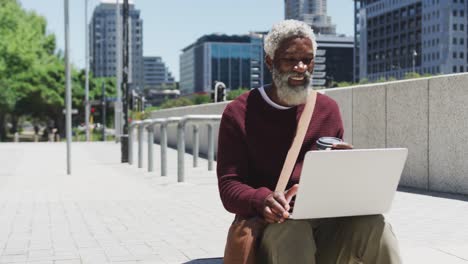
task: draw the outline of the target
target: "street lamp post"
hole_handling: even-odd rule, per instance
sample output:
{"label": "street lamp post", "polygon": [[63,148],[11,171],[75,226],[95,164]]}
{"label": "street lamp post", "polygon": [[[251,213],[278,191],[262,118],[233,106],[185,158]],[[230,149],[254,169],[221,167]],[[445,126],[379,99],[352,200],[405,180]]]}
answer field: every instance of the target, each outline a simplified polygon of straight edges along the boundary
{"label": "street lamp post", "polygon": [[418,55],[416,51],[417,50],[413,50],[412,58],[413,72],[414,73],[416,73],[415,68],[416,60],[416,56]]}
{"label": "street lamp post", "polygon": [[120,140],[120,136],[122,132],[122,107],[121,84],[122,80],[121,71],[122,65],[121,56],[122,46],[121,48],[122,38],[120,26],[121,26],[120,4],[120,0],[116,0],[116,50],[117,48],[116,57],[116,84],[117,96],[116,101],[114,105],[114,112],[115,134],[115,139],[117,144]]}
{"label": "street lamp post", "polygon": [[101,89],[102,95],[102,102],[101,100],[102,110],[101,112],[102,116],[102,141],[106,141],[106,97],[105,86],[105,82],[103,82],[102,85],[102,91]]}
{"label": "street lamp post", "polygon": [[88,0],[85,0],[85,129],[86,141],[90,140],[89,122],[90,116],[90,112],[89,91],[89,51],[88,30],[88,26],[87,22],[88,20]]}
{"label": "street lamp post", "polygon": [[129,47],[129,28],[128,21],[129,5],[128,0],[124,0],[123,9],[123,20],[122,18],[123,25],[123,58],[122,81],[122,88],[123,94],[122,98],[123,104],[123,116],[124,120],[123,129],[121,136],[121,162],[128,162],[128,143],[129,145],[128,137],[128,108],[129,90],[128,86],[129,62],[129,53],[128,55]]}
{"label": "street lamp post", "polygon": [[64,18],[65,26],[64,24],[65,32],[65,58],[66,90],[65,100],[66,108],[66,130],[67,152],[67,174],[70,175],[71,173],[71,139],[72,135],[71,130],[71,72],[70,68],[69,39],[69,0],[64,0],[64,14],[65,20]]}

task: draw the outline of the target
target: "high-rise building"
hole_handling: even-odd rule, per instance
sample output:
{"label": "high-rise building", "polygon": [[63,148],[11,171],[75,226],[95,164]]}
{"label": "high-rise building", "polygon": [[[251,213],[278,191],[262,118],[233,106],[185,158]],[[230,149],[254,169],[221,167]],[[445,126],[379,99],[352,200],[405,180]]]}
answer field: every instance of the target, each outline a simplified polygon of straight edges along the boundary
{"label": "high-rise building", "polygon": [[252,33],[249,35],[235,35],[231,36],[223,35],[206,35],[200,38],[194,43],[183,49],[183,53],[180,56],[180,89],[182,94],[201,93],[211,92],[216,81],[220,81],[225,83],[228,89],[251,88],[257,88],[263,85],[264,78],[263,47],[263,34]]}
{"label": "high-rise building", "polygon": [[407,72],[417,72],[421,74],[444,74],[458,72],[465,72],[467,68],[467,55],[468,51],[467,40],[467,9],[468,1],[460,0],[445,1],[441,0],[356,0],[355,6],[356,22],[355,29],[358,40],[356,59],[357,73],[360,79],[365,78],[372,80],[391,77],[402,78]]}
{"label": "high-rise building", "polygon": [[308,24],[313,28],[315,33],[320,34],[336,34],[336,25],[333,25],[330,16],[327,16],[327,0],[285,0],[285,19],[293,19],[303,21]]}
{"label": "high-rise building", "polygon": [[144,63],[143,70],[144,68],[144,88],[162,88],[162,85],[165,84],[171,85],[175,83],[174,78],[168,68],[163,61],[161,57],[146,57],[146,55],[143,59]]}
{"label": "high-rise building", "polygon": [[[116,1],[112,0],[101,0],[101,2],[95,9],[89,26],[90,38],[90,67],[95,77],[110,77],[115,76],[117,63],[116,58],[117,47],[116,42],[117,38],[116,11]],[[129,82],[132,88],[143,89],[143,37],[142,32],[143,26],[143,22],[140,18],[140,11],[135,8],[134,4],[130,0],[129,19],[129,69],[130,67]],[[122,4],[120,10],[123,13]]]}
{"label": "high-rise building", "polygon": [[317,49],[317,53],[315,59],[314,70],[312,84],[315,87],[330,87],[339,82],[353,82],[353,65],[354,43],[353,37],[326,35],[316,35]]}

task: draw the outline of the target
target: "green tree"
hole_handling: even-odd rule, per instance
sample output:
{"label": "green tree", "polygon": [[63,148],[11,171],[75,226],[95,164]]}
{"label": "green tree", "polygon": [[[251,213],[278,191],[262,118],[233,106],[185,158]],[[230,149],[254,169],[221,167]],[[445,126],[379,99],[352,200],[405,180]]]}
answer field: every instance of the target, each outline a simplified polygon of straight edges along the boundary
{"label": "green tree", "polygon": [[226,97],[227,97],[227,100],[233,100],[242,94],[250,90],[246,88],[240,88],[238,89],[229,91]]}
{"label": "green tree", "polygon": [[336,85],[336,87],[345,87],[354,85],[353,83],[349,82],[338,82]]}
{"label": "green tree", "polygon": [[419,78],[422,76],[418,73],[414,72],[408,72],[407,74],[406,72],[404,79],[408,79]]}
{"label": "green tree", "polygon": [[369,82],[370,81],[366,78],[364,78],[360,80],[359,83],[360,84],[368,84]]}
{"label": "green tree", "polygon": [[18,118],[18,104],[32,93],[37,93],[40,88],[29,84],[29,80],[40,78],[41,72],[44,72],[47,64],[54,60],[55,36],[46,34],[46,22],[44,18],[32,12],[28,12],[24,11],[16,0],[0,0],[0,105],[0,138],[4,140],[6,135],[5,124],[6,117],[9,116],[15,128]]}
{"label": "green tree", "polygon": [[[0,140],[5,140],[7,132],[5,124],[7,120],[12,123],[14,132],[21,117],[25,116],[35,120],[54,121],[60,132],[64,133],[64,117],[62,112],[64,108],[65,86],[65,79],[64,58],[60,52],[55,53],[56,45],[54,35],[46,33],[46,20],[42,17],[33,12],[24,11],[17,0],[0,0]],[[80,71],[72,67],[72,107],[78,109],[80,114],[73,117],[75,123],[84,121],[84,93],[85,79],[84,70]],[[101,100],[101,84],[106,83],[106,97],[115,97],[116,92],[114,78],[94,78],[91,73],[90,80],[90,100]],[[108,115],[109,120],[113,117]]]}
{"label": "green tree", "polygon": [[185,106],[194,105],[194,102],[188,98],[186,97],[180,97],[180,98],[168,100],[161,104],[160,108],[163,109],[167,108],[180,107]]}
{"label": "green tree", "polygon": [[211,99],[210,95],[206,94],[197,94],[193,96],[191,100],[192,100],[195,105],[203,104],[207,103],[211,103]]}

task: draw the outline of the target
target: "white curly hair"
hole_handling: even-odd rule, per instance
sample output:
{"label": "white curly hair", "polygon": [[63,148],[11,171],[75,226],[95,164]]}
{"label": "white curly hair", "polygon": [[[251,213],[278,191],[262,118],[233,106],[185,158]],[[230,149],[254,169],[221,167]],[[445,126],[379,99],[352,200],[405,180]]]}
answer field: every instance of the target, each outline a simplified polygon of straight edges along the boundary
{"label": "white curly hair", "polygon": [[301,21],[289,19],[290,20],[284,20],[274,25],[270,31],[265,38],[264,43],[264,49],[266,54],[272,59],[274,59],[274,53],[279,47],[282,41],[291,37],[296,36],[305,37],[310,39],[312,43],[313,51],[315,57],[317,46],[313,29],[307,24]]}

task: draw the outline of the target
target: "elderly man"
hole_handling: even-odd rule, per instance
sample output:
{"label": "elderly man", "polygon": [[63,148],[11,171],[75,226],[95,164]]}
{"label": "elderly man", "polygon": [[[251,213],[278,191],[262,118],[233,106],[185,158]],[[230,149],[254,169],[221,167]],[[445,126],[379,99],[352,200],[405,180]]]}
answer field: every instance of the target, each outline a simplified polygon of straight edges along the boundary
{"label": "elderly man", "polygon": [[[344,131],[338,106],[331,98],[317,93],[315,109],[291,177],[286,192],[274,192],[286,155],[294,137],[298,119],[303,111],[306,99],[310,91],[309,87],[317,46],[312,30],[306,23],[292,20],[286,20],[275,25],[265,39],[266,63],[273,76],[273,84],[243,94],[227,106],[223,114],[219,132],[217,171],[220,195],[224,206],[228,211],[237,215],[237,219],[245,219],[260,218],[267,223],[257,244],[256,263],[316,263],[320,264],[337,263],[400,263],[397,242],[389,226],[381,215],[309,220],[288,220],[291,201],[297,190],[305,152],[316,149],[315,143],[318,138],[324,136],[343,137]],[[346,148],[351,146],[345,145],[341,148]],[[310,175],[316,177],[321,175]]]}

